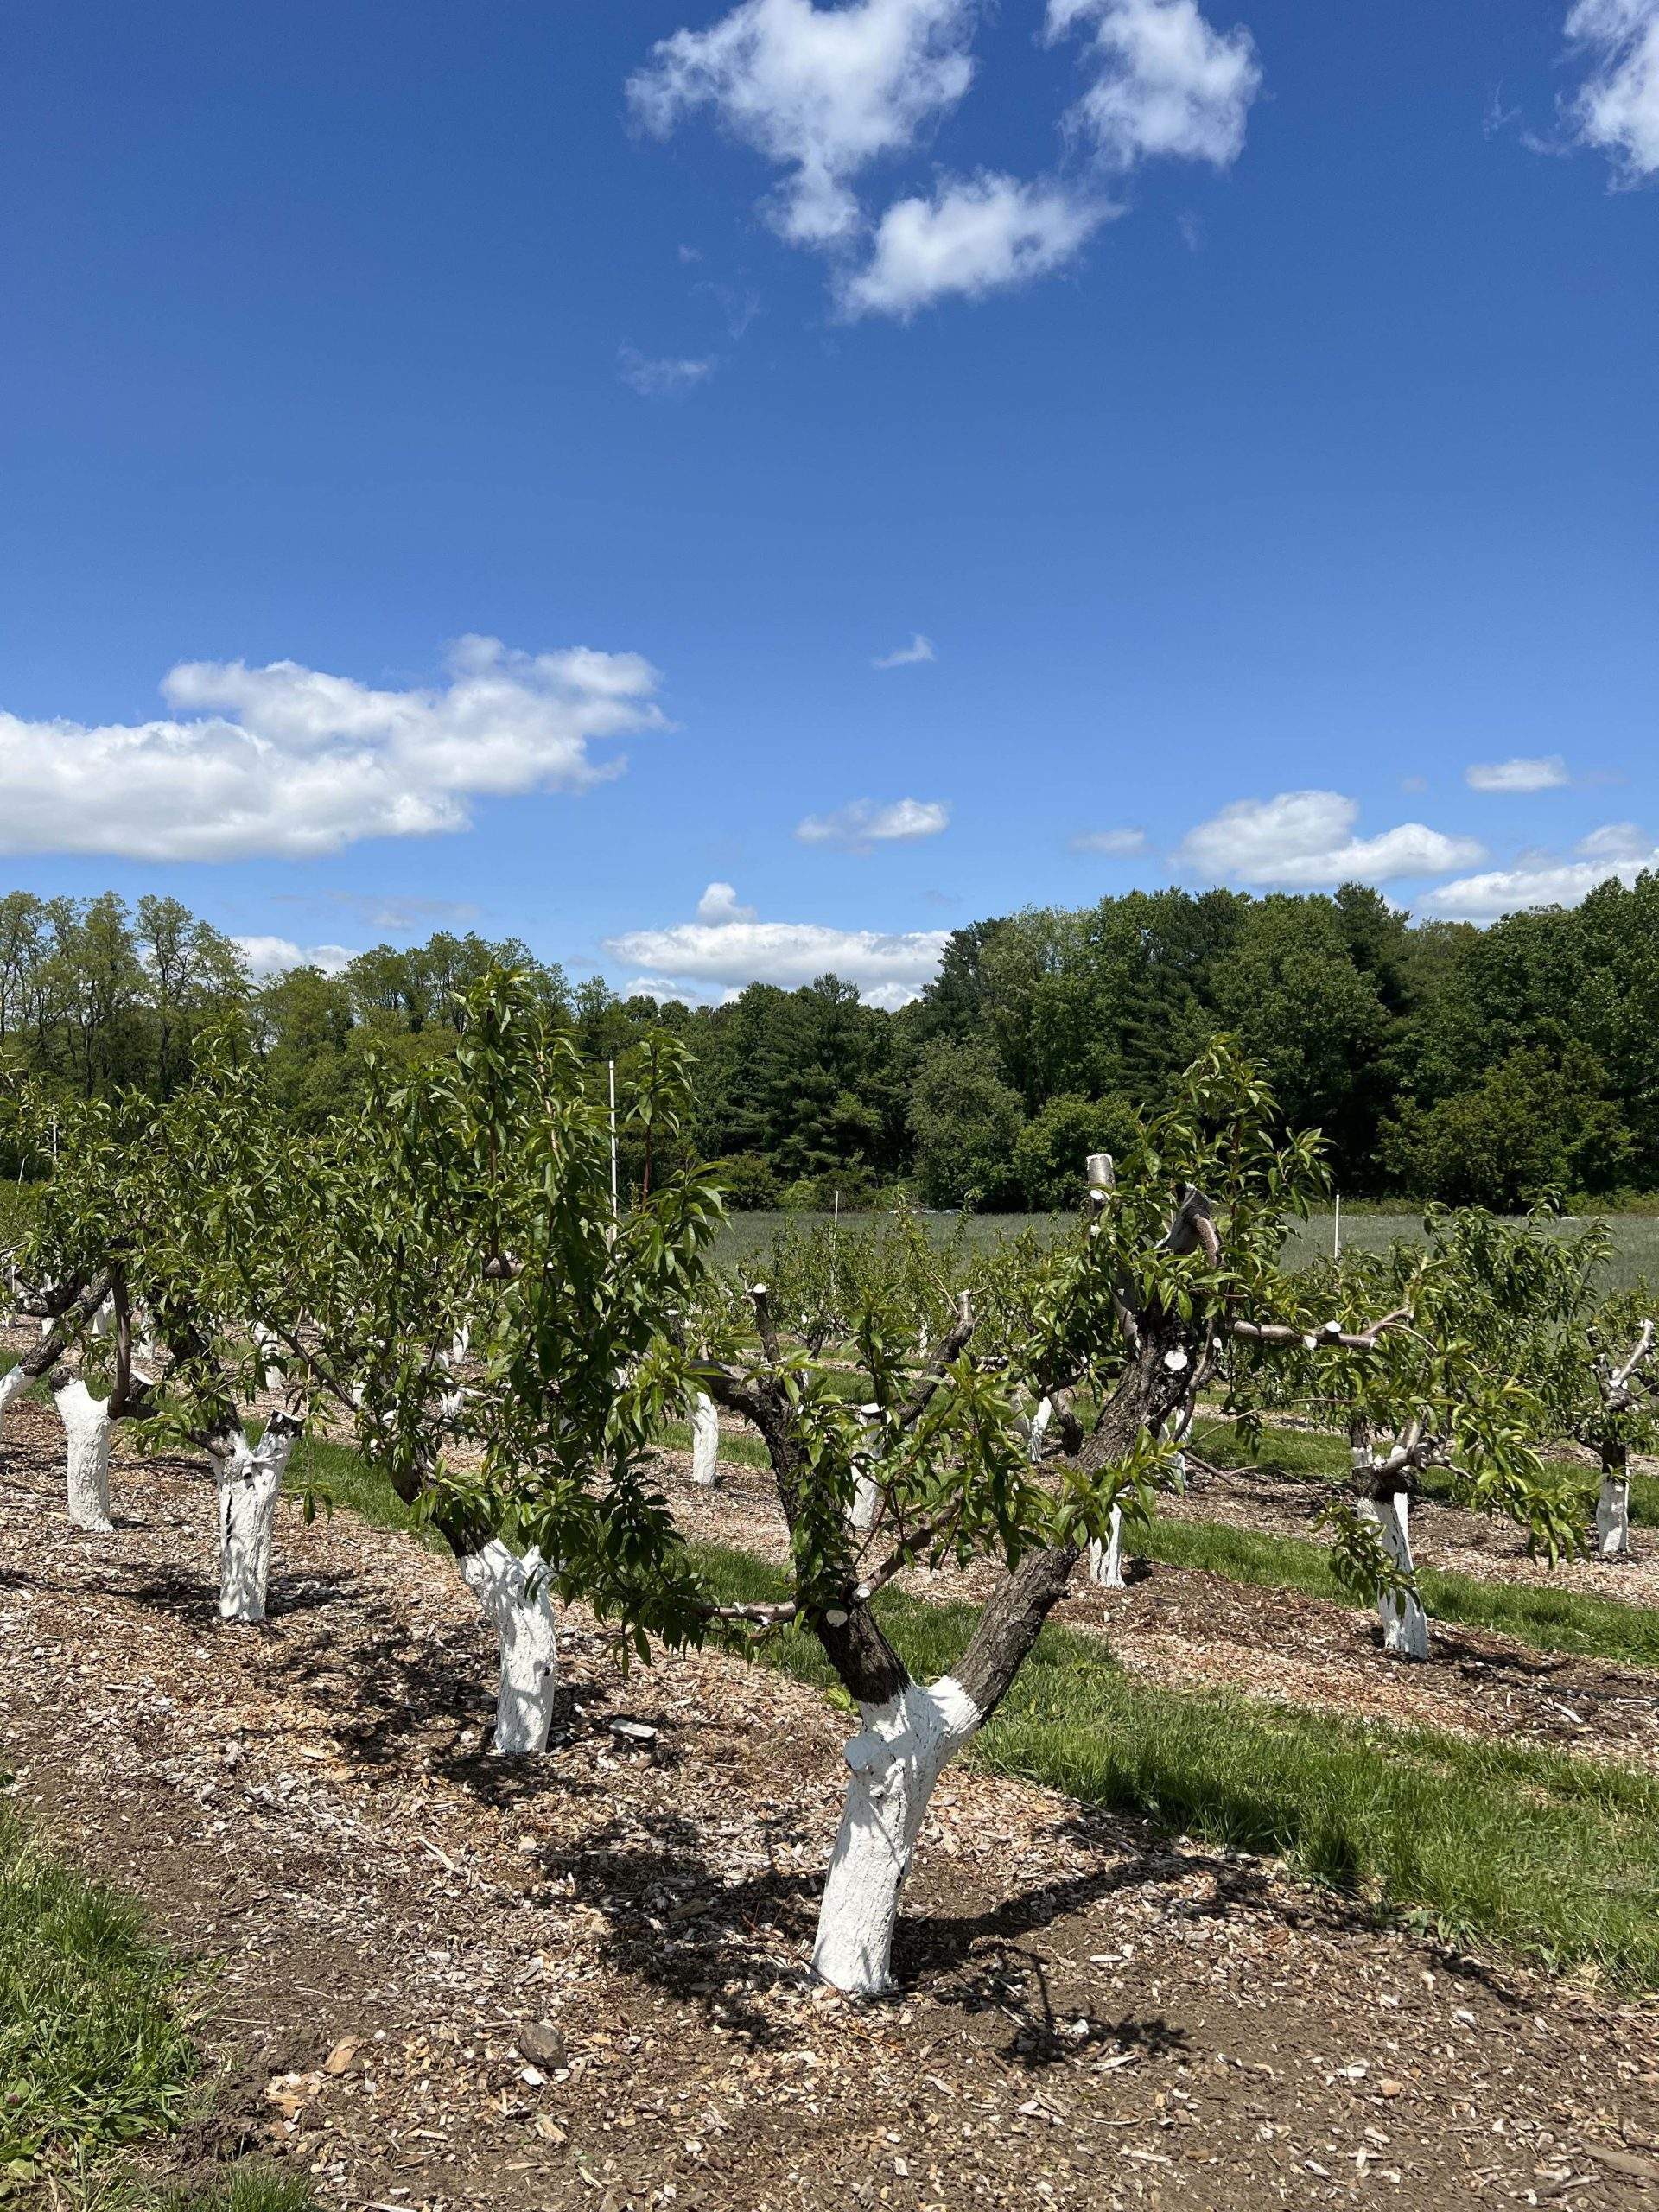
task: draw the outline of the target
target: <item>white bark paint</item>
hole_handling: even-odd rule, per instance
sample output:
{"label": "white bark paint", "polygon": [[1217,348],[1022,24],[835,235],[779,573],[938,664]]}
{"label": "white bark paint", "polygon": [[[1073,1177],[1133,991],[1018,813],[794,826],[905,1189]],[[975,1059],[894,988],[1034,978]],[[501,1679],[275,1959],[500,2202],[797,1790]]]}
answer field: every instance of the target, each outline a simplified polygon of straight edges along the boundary
{"label": "white bark paint", "polygon": [[1115,1505],[1111,1510],[1109,1536],[1107,1541],[1094,1541],[1089,1545],[1088,1568],[1090,1580],[1099,1586],[1109,1588],[1126,1587],[1122,1569],[1122,1515],[1121,1507]]}
{"label": "white bark paint", "polygon": [[107,1413],[107,1401],[93,1398],[83,1381],[76,1377],[54,1391],[54,1400],[66,1432],[67,1467],[67,1516],[71,1525],[96,1533],[111,1533],[109,1459],[112,1424]]}
{"label": "white bark paint", "polygon": [[89,1325],[89,1336],[95,1340],[105,1339],[111,1333],[114,1325],[114,1302],[111,1295],[106,1298],[95,1311]]}
{"label": "white bark paint", "polygon": [[5,1411],[13,1400],[28,1389],[31,1379],[19,1363],[0,1375],[0,1446],[3,1445]]}
{"label": "white bark paint", "polygon": [[983,1716],[958,1683],[947,1675],[931,1686],[912,1683],[887,1704],[861,1707],[864,1729],[844,1747],[850,1778],[843,1815],[826,1881],[813,1956],[814,1969],[825,1981],[851,1995],[879,1995],[891,1984],[891,1949],[901,1893],[934,1786],[946,1763],[976,1731]]}
{"label": "white bark paint", "polygon": [[276,1508],[282,1484],[297,1433],[285,1425],[268,1427],[257,1446],[250,1446],[239,1432],[217,1462],[220,1577],[219,1618],[227,1623],[255,1625],[264,1620]]}
{"label": "white bark paint", "polygon": [[[1609,1469],[1603,1472],[1595,1518],[1598,1555],[1605,1560],[1625,1560],[1630,1558],[1630,1485],[1627,1471]],[[0,1379],[0,1391],[3,1391],[3,1379]]]}
{"label": "white bark paint", "polygon": [[[849,1519],[852,1529],[860,1532],[867,1532],[874,1527],[880,1510],[880,1493],[868,1455],[855,1459],[855,1493]],[[869,1424],[880,1412],[879,1404],[870,1403],[859,1406],[857,1409]],[[873,1429],[867,1429],[867,1434],[873,1434]]]}
{"label": "white bark paint", "polygon": [[1045,1395],[1039,1403],[1028,1426],[1027,1433],[1028,1459],[1033,1465],[1040,1462],[1046,1437],[1054,1412],[1051,1397]]}
{"label": "white bark paint", "polygon": [[[1413,1661],[1426,1661],[1428,1656],[1428,1635],[1426,1611],[1414,1591],[1397,1597],[1383,1592],[1376,1600],[1385,1651],[1393,1656]],[[1376,1525],[1382,1549],[1397,1567],[1408,1574],[1413,1571],[1408,1526],[1408,1498],[1403,1491],[1382,1500],[1361,1500],[1359,1513]]]}
{"label": "white bark paint", "polygon": [[713,1398],[700,1391],[694,1399],[691,1423],[693,1452],[692,1480],[696,1486],[712,1488],[717,1484],[720,1433],[718,1411]]}
{"label": "white bark paint", "polygon": [[275,1394],[281,1389],[285,1380],[285,1372],[281,1357],[280,1340],[275,1333],[261,1324],[255,1324],[251,1333],[259,1362],[260,1387],[266,1394]]}
{"label": "white bark paint", "polygon": [[494,1750],[499,1756],[537,1754],[545,1751],[556,1685],[556,1628],[547,1581],[541,1580],[532,1599],[528,1593],[531,1580],[543,1571],[543,1557],[534,1547],[520,1558],[500,1539],[493,1539],[480,1552],[462,1558],[460,1569],[496,1630],[500,1657]]}

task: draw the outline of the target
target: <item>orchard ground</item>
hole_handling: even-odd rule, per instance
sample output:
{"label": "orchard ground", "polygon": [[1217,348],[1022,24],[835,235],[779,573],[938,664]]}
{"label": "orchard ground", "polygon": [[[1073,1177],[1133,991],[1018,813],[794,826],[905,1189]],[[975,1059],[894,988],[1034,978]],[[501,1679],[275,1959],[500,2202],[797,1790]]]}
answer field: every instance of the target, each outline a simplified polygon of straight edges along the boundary
{"label": "orchard ground", "polygon": [[[14,1407],[0,1471],[0,1732],[16,1808],[64,1862],[130,1893],[184,1967],[177,2001],[201,2056],[176,2129],[137,2153],[135,2187],[194,2186],[270,2163],[324,2202],[408,2212],[472,2205],[750,2212],[836,2206],[1157,2205],[1220,2212],[1327,2203],[1637,2205],[1659,2182],[1659,1904],[1653,1864],[1659,1670],[1463,1626],[1441,1631],[1433,1668],[1403,1671],[1381,1659],[1365,1613],[1306,1589],[1179,1562],[1065,1603],[1024,1694],[939,1788],[906,1906],[896,2002],[849,2005],[805,1974],[817,1887],[838,1815],[844,1723],[805,1661],[765,1667],[707,1652],[625,1672],[611,1639],[573,1616],[550,1755],[516,1770],[489,1758],[490,1640],[453,1567],[403,1529],[283,1503],[267,1629],[221,1629],[214,1613],[213,1484],[204,1463],[116,1457],[114,1538],[78,1535],[61,1519],[62,1436],[49,1406]],[[664,1483],[721,1572],[763,1581],[779,1548],[775,1506],[731,1434],[722,1489],[692,1497],[678,1453],[664,1452]],[[1551,1971],[1539,1927],[1480,1938],[1471,1922],[1503,1906],[1481,1863],[1508,1846],[1492,1821],[1549,1848],[1514,1878],[1521,1904],[1554,1890],[1578,1962]],[[1306,1520],[1239,1474],[1200,1488],[1168,1525],[1306,1541]],[[1427,1508],[1424,1555],[1494,1586],[1527,1587],[1546,1571],[1446,1509]],[[971,1581],[918,1577],[894,1596],[912,1638],[944,1637]],[[1642,1615],[1655,1598],[1650,1558],[1631,1580],[1576,1567],[1567,1592]],[[1457,1811],[1434,1851],[1389,1857],[1388,1820],[1427,1826],[1436,1801]],[[1277,1840],[1221,1816],[1277,1775]],[[396,1505],[327,1448],[342,1493],[384,1524]],[[1448,1886],[1451,1913],[1390,1895],[1414,1871]],[[1157,1778],[1190,1773],[1190,1800],[1125,1811]],[[1074,1763],[1069,1789],[1033,1781],[1058,1742]],[[643,1753],[612,1731],[626,1717],[658,1732]]]}
{"label": "orchard ground", "polygon": [[[1611,1233],[1612,1250],[1600,1277],[1600,1288],[1609,1294],[1647,1282],[1659,1284],[1659,1212],[1627,1211],[1564,1217],[1555,1225],[1562,1234],[1573,1232],[1592,1218],[1605,1218]],[[783,1230],[827,1224],[833,1217],[820,1213],[752,1212],[732,1215],[724,1233],[719,1256],[723,1260],[765,1256]],[[1422,1211],[1376,1210],[1364,1205],[1343,1209],[1339,1225],[1342,1248],[1384,1252],[1395,1240],[1422,1242]],[[967,1217],[968,1235],[976,1243],[1033,1230],[1046,1236],[1071,1226],[1073,1216],[988,1213]],[[1303,1223],[1294,1224],[1284,1247],[1283,1264],[1291,1268],[1331,1255],[1338,1224],[1332,1211],[1315,1211]],[[918,1216],[934,1236],[943,1238],[955,1234],[959,1217],[947,1212]],[[841,1217],[849,1231],[880,1225],[883,1216],[848,1213]]]}

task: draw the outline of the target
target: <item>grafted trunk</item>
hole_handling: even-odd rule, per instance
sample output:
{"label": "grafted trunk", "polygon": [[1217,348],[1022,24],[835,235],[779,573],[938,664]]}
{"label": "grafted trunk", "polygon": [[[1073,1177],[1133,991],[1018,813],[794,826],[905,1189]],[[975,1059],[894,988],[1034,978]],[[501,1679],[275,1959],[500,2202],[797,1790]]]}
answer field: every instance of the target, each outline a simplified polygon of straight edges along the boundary
{"label": "grafted trunk", "polygon": [[1604,1452],[1602,1475],[1595,1519],[1598,1555],[1604,1560],[1622,1560],[1630,1558],[1630,1487],[1628,1458],[1623,1449]]}
{"label": "grafted trunk", "polygon": [[54,1400],[65,1429],[67,1443],[67,1513],[71,1525],[95,1533],[111,1533],[113,1526],[110,1515],[109,1460],[112,1426],[106,1401],[93,1398],[83,1380],[60,1372],[52,1378]]}
{"label": "grafted trunk", "polygon": [[1103,1542],[1096,1540],[1090,1542],[1088,1551],[1088,1569],[1090,1580],[1098,1586],[1115,1589],[1125,1587],[1122,1555],[1122,1508],[1115,1504],[1111,1509],[1108,1539]]}
{"label": "grafted trunk", "polygon": [[480,1550],[460,1558],[461,1571],[495,1629],[500,1656],[494,1751],[502,1757],[538,1754],[545,1750],[556,1684],[556,1628],[542,1555],[534,1547],[520,1557],[499,1538],[493,1538]]}
{"label": "grafted trunk", "polygon": [[844,1748],[850,1780],[842,1818],[823,1897],[812,1962],[823,1980],[850,1995],[877,1996],[891,1986],[891,1949],[901,1895],[933,1789],[945,1764],[982,1724],[981,1710],[958,1682],[948,1675],[930,1686],[910,1682],[884,1704],[861,1706],[863,1729]]}
{"label": "grafted trunk", "polygon": [[698,1391],[694,1400],[691,1421],[693,1448],[692,1480],[696,1486],[712,1488],[717,1484],[720,1432],[718,1411],[714,1400],[705,1393]]}
{"label": "grafted trunk", "polygon": [[255,1625],[264,1621],[276,1509],[283,1481],[297,1433],[297,1427],[279,1415],[273,1417],[257,1446],[250,1446],[238,1425],[216,1452],[220,1573],[219,1618],[227,1623]]}
{"label": "grafted trunk", "polygon": [[[1428,1658],[1428,1636],[1426,1611],[1414,1590],[1395,1595],[1384,1591],[1376,1599],[1384,1649],[1392,1656],[1419,1662]],[[1360,1513],[1375,1524],[1383,1551],[1404,1574],[1414,1572],[1408,1528],[1408,1498],[1406,1492],[1399,1491],[1360,1502]]]}

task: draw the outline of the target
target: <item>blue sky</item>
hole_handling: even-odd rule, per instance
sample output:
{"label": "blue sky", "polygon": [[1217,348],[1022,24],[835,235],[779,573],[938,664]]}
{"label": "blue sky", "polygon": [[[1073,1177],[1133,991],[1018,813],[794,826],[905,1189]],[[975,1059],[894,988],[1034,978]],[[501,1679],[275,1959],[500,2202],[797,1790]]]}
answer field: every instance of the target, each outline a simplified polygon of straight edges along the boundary
{"label": "blue sky", "polygon": [[170,890],[272,961],[463,921],[622,984],[645,976],[705,994],[838,968],[889,1004],[925,979],[942,931],[982,915],[1171,880],[1306,888],[1359,875],[1421,912],[1487,916],[1649,860],[1655,849],[1659,288],[1659,0],[1398,0],[1388,10],[1154,0],[869,0],[817,10],[804,0],[629,0],[613,7],[285,0],[283,7],[13,0],[0,80],[0,885],[50,892]]}

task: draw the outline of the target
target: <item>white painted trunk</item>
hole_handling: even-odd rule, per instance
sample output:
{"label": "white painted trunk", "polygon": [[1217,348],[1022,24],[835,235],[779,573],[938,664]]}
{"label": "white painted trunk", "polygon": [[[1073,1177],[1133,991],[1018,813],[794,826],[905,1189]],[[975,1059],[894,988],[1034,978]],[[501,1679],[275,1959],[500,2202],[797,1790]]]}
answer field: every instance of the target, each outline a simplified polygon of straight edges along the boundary
{"label": "white painted trunk", "polygon": [[[1427,1661],[1428,1637],[1426,1611],[1414,1592],[1398,1596],[1384,1593],[1378,1597],[1377,1609],[1385,1652],[1411,1661]],[[1403,1491],[1382,1500],[1361,1500],[1361,1515],[1374,1522],[1383,1550],[1396,1567],[1408,1574],[1413,1571],[1408,1525],[1408,1497]]]}
{"label": "white painted trunk", "polygon": [[1109,1535],[1106,1541],[1094,1541],[1090,1542],[1088,1554],[1088,1569],[1090,1580],[1099,1586],[1109,1588],[1125,1588],[1122,1554],[1122,1509],[1115,1504],[1111,1510]]}
{"label": "white painted trunk", "polygon": [[1626,1560],[1630,1557],[1630,1484],[1627,1470],[1609,1468],[1603,1472],[1595,1518],[1598,1554],[1604,1560]]}
{"label": "white painted trunk", "polygon": [[89,1326],[89,1336],[95,1340],[103,1340],[110,1335],[114,1326],[115,1317],[113,1297],[107,1297],[93,1313]]}
{"label": "white painted trunk", "polygon": [[268,1395],[274,1395],[282,1389],[285,1380],[285,1372],[280,1355],[280,1339],[263,1325],[256,1324],[251,1332],[253,1344],[259,1359],[260,1388]]}
{"label": "white painted trunk", "polygon": [[814,1968],[824,1980],[850,1995],[877,1996],[891,1985],[891,1949],[902,1890],[934,1786],[946,1763],[976,1732],[983,1716],[958,1683],[947,1675],[931,1686],[912,1683],[886,1705],[861,1707],[864,1729],[844,1747],[850,1777],[844,1812],[825,1885],[813,1957]]}
{"label": "white painted trunk", "polygon": [[720,1433],[718,1410],[714,1400],[705,1393],[698,1392],[694,1400],[691,1422],[693,1451],[692,1479],[695,1485],[712,1488],[717,1484]]}
{"label": "white painted trunk", "polygon": [[865,1533],[874,1526],[880,1503],[880,1492],[874,1478],[866,1467],[860,1467],[856,1473],[853,1503],[849,1517],[852,1529]]}
{"label": "white painted trunk", "polygon": [[556,1685],[556,1628],[549,1586],[544,1578],[530,1596],[531,1580],[544,1572],[542,1555],[534,1547],[519,1558],[501,1539],[493,1539],[480,1552],[462,1558],[460,1569],[495,1629],[500,1657],[494,1750],[499,1756],[537,1754],[545,1751]]}
{"label": "white painted trunk", "polygon": [[1028,1457],[1030,1463],[1035,1465],[1040,1460],[1046,1434],[1052,1418],[1053,1408],[1051,1398],[1046,1395],[1039,1402],[1029,1425],[1027,1433]]}
{"label": "white painted trunk", "polygon": [[54,1397],[67,1438],[67,1499],[68,1520],[73,1526],[97,1533],[111,1533],[109,1462],[112,1424],[108,1414],[106,1400],[95,1399],[79,1377],[55,1389]]}
{"label": "white painted trunk", "polygon": [[30,1378],[19,1363],[0,1375],[0,1446],[3,1446],[6,1409],[13,1400],[21,1395],[29,1388]]}
{"label": "white painted trunk", "polygon": [[219,1618],[227,1623],[257,1625],[264,1619],[277,1501],[297,1432],[285,1427],[268,1427],[257,1446],[250,1446],[239,1433],[217,1464],[220,1575]]}

